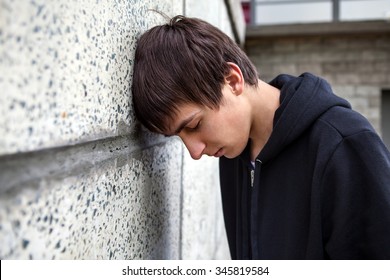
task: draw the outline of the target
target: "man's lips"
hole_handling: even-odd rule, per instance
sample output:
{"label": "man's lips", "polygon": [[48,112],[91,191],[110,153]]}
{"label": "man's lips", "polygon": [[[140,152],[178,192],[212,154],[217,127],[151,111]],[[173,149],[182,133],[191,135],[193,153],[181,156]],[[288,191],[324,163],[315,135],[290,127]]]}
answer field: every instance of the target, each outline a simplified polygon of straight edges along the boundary
{"label": "man's lips", "polygon": [[223,148],[220,148],[214,155],[214,157],[221,157],[224,153],[224,152]]}

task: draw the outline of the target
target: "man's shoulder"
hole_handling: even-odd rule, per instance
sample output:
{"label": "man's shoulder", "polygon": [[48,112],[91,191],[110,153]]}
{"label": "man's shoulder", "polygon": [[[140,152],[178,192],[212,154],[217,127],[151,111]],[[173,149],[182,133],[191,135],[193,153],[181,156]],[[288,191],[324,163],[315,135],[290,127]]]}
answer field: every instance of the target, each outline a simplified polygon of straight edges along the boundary
{"label": "man's shoulder", "polygon": [[319,117],[318,121],[338,133],[343,138],[347,137],[363,132],[371,132],[375,133],[374,129],[368,120],[361,114],[351,109],[340,106],[334,106],[328,110],[323,114]]}

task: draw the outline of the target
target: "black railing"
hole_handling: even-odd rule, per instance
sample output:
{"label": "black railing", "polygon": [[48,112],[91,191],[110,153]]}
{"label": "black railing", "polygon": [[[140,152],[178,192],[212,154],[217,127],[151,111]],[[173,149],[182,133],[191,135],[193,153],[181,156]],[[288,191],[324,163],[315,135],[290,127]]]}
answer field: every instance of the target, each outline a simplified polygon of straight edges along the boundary
{"label": "black railing", "polygon": [[330,20],[335,22],[340,21],[340,9],[341,3],[352,2],[363,2],[363,1],[367,2],[367,0],[289,0],[276,0],[272,1],[268,0],[250,0],[250,23],[254,25],[260,24],[257,21],[257,9],[261,9],[263,7],[277,6],[278,5],[280,6],[290,4],[307,4],[326,3],[332,6],[331,11],[332,9],[331,16],[329,13]]}

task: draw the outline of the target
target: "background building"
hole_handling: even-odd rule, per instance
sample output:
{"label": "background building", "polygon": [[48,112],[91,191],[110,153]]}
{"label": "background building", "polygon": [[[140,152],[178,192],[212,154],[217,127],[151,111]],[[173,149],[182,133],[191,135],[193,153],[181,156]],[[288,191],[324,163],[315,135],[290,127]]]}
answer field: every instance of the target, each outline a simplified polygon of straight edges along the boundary
{"label": "background building", "polygon": [[286,1],[272,0],[255,0],[250,2],[250,17],[246,37],[246,50],[249,56],[256,65],[262,79],[269,81],[278,74],[283,73],[298,75],[304,72],[311,72],[323,77],[329,81],[337,94],[347,99],[355,109],[367,117],[374,127],[383,137],[386,144],[390,147],[390,1],[384,0],[316,0],[312,1],[302,0],[290,0]]}

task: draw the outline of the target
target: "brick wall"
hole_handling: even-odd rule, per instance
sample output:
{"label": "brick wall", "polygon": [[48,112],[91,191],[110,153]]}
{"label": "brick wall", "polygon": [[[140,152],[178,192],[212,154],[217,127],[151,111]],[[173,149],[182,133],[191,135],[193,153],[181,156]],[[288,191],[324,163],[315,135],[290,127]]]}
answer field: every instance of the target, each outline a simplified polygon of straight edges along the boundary
{"label": "brick wall", "polygon": [[[248,35],[246,43],[246,49],[249,56],[258,68],[260,78],[266,81],[270,80],[278,74],[283,73],[298,75],[307,71],[323,77],[330,82],[336,94],[345,98],[352,104],[353,108],[366,116],[378,132],[381,133],[381,94],[383,89],[390,88],[390,32],[386,26],[381,23],[380,28],[371,23],[349,23],[345,24],[327,25],[306,26],[302,25],[298,26],[268,27],[259,28],[258,31],[248,29]],[[366,27],[371,24],[373,28],[360,28],[365,30],[359,32],[360,26]]]}

